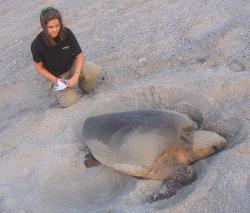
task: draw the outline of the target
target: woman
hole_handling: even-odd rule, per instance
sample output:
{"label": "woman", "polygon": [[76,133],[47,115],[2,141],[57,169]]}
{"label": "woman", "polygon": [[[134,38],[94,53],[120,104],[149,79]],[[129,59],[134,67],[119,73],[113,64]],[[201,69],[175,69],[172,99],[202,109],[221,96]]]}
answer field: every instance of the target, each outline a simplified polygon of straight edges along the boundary
{"label": "woman", "polygon": [[78,84],[83,91],[88,92],[94,89],[98,78],[100,74],[100,67],[90,62],[84,60],[84,56],[80,46],[71,30],[63,25],[63,21],[60,13],[56,8],[48,7],[41,11],[40,20],[42,30],[33,41],[31,45],[31,50],[33,57],[35,68],[40,75],[52,83],[53,89],[55,91],[55,95],[59,103],[63,107],[67,107],[72,105],[80,98],[81,94],[78,93],[75,88]]}

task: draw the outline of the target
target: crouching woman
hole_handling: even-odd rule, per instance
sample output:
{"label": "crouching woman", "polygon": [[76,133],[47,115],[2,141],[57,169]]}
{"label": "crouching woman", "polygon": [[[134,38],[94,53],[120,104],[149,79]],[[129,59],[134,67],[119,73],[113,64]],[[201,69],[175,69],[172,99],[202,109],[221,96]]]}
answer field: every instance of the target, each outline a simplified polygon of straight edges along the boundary
{"label": "crouching woman", "polygon": [[89,61],[85,61],[81,48],[75,36],[71,30],[63,25],[63,22],[61,14],[56,8],[48,7],[41,11],[40,18],[40,22],[42,30],[33,41],[31,45],[31,50],[35,68],[40,75],[51,82],[52,87],[59,104],[63,107],[68,107],[77,102],[81,95],[76,89],[77,85],[86,93],[87,93],[94,89],[96,85],[96,82],[100,74],[100,67],[97,65]]}

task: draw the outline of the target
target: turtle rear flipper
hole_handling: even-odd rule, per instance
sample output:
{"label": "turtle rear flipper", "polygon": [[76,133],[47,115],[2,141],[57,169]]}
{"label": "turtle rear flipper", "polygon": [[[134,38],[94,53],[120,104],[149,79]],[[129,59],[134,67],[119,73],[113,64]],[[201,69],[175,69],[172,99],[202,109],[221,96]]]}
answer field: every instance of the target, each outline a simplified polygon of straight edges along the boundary
{"label": "turtle rear flipper", "polygon": [[85,159],[84,163],[87,168],[89,168],[97,166],[101,163],[97,160],[95,158],[90,151],[89,153],[85,155]]}
{"label": "turtle rear flipper", "polygon": [[196,176],[193,170],[190,166],[184,165],[178,165],[175,169],[175,171],[163,181],[163,183],[160,189],[156,191],[151,195],[149,196],[147,200],[150,202],[159,201],[157,200],[167,199],[171,197],[177,193],[179,189],[193,182],[194,181]]}

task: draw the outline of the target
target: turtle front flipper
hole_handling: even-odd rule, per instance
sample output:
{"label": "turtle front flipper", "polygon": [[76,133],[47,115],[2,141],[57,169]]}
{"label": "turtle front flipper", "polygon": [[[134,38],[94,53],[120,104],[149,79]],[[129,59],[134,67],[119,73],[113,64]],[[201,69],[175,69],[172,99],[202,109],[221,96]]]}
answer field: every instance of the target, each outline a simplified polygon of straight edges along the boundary
{"label": "turtle front flipper", "polygon": [[153,194],[149,196],[147,200],[150,202],[159,201],[157,200],[167,199],[171,197],[177,193],[179,189],[191,183],[195,180],[196,176],[193,170],[190,166],[184,165],[177,165],[173,173],[164,180],[162,185],[160,189],[154,192]]}

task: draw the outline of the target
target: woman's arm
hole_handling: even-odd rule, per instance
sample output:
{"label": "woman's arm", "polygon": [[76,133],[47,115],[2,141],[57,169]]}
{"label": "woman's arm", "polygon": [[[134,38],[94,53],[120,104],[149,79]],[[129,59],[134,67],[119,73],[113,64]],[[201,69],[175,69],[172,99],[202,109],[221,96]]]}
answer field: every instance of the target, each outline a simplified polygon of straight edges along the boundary
{"label": "woman's arm", "polygon": [[57,82],[57,77],[52,74],[45,68],[44,67],[42,62],[37,62],[39,63],[34,62],[34,65],[38,73],[43,77],[48,80],[53,84],[56,84]]}
{"label": "woman's arm", "polygon": [[76,73],[80,74],[81,73],[84,62],[84,56],[82,52],[80,54],[76,56],[76,66],[74,74]]}
{"label": "woman's arm", "polygon": [[70,80],[69,79],[68,86],[72,88],[76,86],[78,82],[80,74],[81,74],[84,62],[84,56],[82,52],[81,53],[77,55],[75,61],[76,59],[76,63],[74,73]]}

